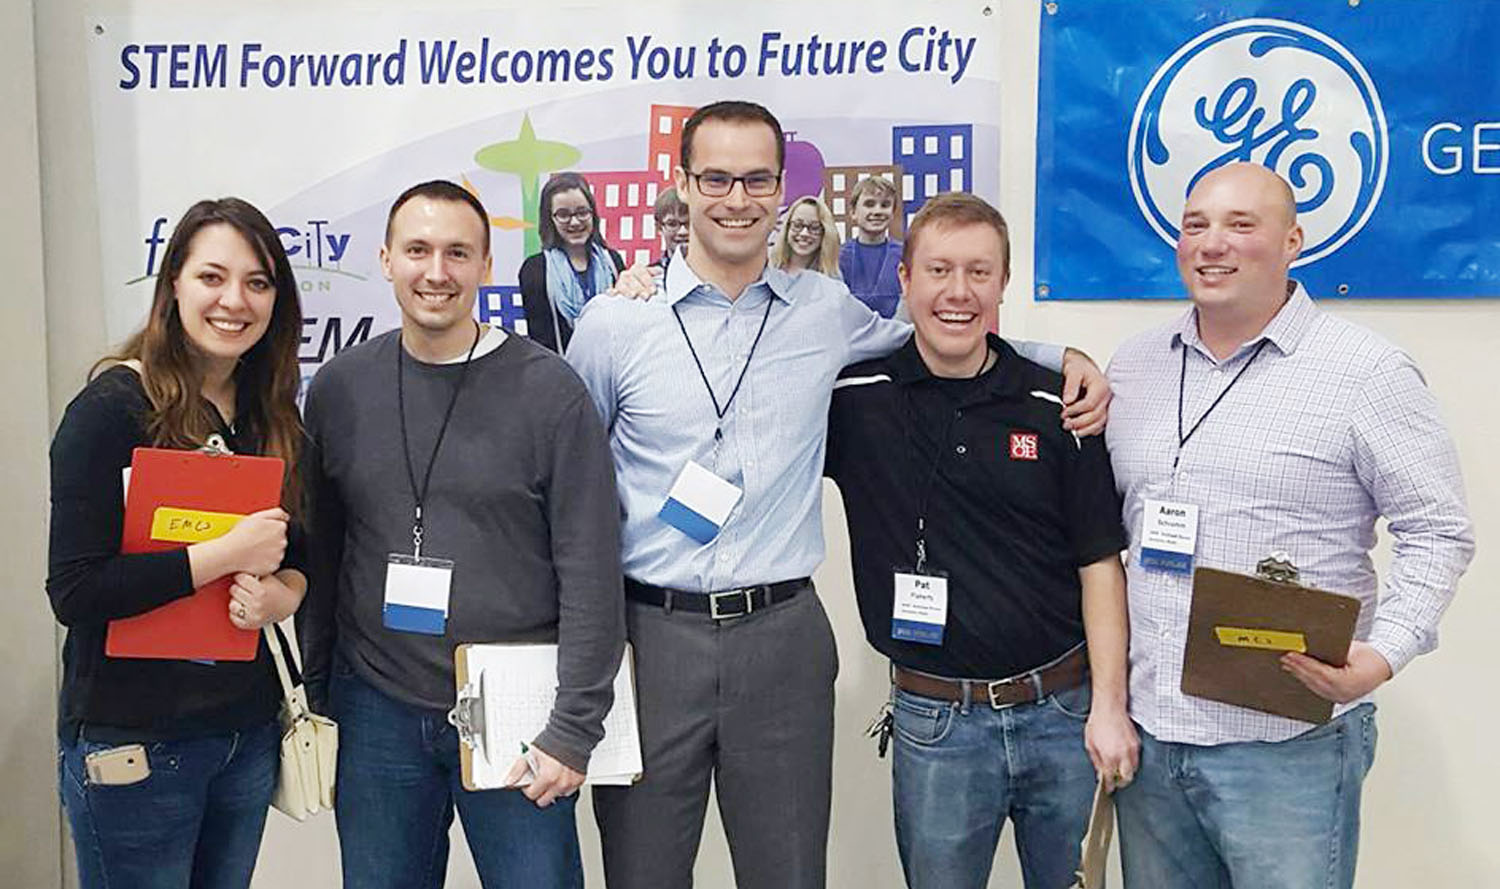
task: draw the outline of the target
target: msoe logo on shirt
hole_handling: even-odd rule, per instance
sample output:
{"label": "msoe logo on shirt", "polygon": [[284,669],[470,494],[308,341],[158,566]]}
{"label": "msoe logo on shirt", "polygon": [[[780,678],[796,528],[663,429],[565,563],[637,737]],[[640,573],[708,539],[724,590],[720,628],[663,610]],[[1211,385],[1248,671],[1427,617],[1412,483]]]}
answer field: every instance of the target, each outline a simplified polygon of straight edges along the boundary
{"label": "msoe logo on shirt", "polygon": [[1332,38],[1299,23],[1274,19],[1244,19],[1213,28],[1186,42],[1159,67],[1138,100],[1129,135],[1129,180],[1139,208],[1153,229],[1169,244],[1175,244],[1187,194],[1202,176],[1224,165],[1240,161],[1260,164],[1280,174],[1292,185],[1306,246],[1293,266],[1311,263],[1338,250],[1365,225],[1380,198],[1387,171],[1389,148],[1385,116],[1375,85],[1358,59]]}
{"label": "msoe logo on shirt", "polygon": [[1011,431],[1009,437],[1009,456],[1011,460],[1021,460],[1038,461],[1039,455],[1038,434],[1034,432],[1025,432]]}

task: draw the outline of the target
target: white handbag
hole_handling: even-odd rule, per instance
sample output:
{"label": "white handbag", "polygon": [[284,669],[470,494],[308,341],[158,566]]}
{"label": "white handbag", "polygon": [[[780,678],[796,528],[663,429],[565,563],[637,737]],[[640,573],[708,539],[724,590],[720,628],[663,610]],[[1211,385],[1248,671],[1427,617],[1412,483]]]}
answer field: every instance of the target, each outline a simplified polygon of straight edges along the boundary
{"label": "white handbag", "polygon": [[284,656],[281,634],[273,629],[274,625],[267,625],[263,630],[276,667],[283,692],[283,702],[279,717],[282,732],[278,778],[272,801],[275,808],[300,822],[323,810],[332,810],[338,750],[338,726],[332,719],[311,712],[308,707],[305,688],[301,681],[301,662],[295,645],[287,645],[298,671],[298,681],[294,684]]}

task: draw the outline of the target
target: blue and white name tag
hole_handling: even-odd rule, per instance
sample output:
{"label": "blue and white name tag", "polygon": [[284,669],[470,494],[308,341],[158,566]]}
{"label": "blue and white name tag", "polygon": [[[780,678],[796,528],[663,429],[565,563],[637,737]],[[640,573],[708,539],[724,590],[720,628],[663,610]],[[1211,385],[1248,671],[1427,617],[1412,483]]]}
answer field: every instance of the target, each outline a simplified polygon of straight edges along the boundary
{"label": "blue and white name tag", "polygon": [[742,495],[741,489],[716,475],[696,462],[689,460],[673,485],[659,515],[665,522],[702,544],[713,541]]}
{"label": "blue and white name tag", "polygon": [[383,623],[386,628],[403,632],[444,635],[454,563],[450,560],[418,557],[392,553],[388,558],[383,611]]}
{"label": "blue and white name tag", "polygon": [[1196,505],[1172,501],[1145,499],[1144,504],[1141,535],[1140,564],[1145,568],[1183,574],[1192,572],[1197,537],[1199,509]]}
{"label": "blue and white name tag", "polygon": [[893,639],[932,645],[942,645],[948,605],[947,577],[896,572],[894,576],[894,591],[891,635]]}

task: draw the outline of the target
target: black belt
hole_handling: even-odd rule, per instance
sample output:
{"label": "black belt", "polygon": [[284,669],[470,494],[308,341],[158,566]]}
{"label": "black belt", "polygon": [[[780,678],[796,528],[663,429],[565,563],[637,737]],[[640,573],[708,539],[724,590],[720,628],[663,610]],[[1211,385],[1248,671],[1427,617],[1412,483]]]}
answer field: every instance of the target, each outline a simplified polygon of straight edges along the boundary
{"label": "black belt", "polygon": [[670,589],[642,583],[626,577],[624,583],[626,597],[633,601],[661,607],[669,611],[676,609],[696,613],[706,613],[716,620],[745,616],[753,612],[790,599],[810,584],[810,579],[805,577],[768,584],[705,593]]}

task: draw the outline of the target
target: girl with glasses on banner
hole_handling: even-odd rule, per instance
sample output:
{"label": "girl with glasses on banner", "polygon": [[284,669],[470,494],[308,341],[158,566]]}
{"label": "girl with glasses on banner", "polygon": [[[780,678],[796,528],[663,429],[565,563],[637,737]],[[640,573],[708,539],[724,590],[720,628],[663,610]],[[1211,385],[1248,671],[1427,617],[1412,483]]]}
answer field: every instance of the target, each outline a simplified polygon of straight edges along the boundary
{"label": "girl with glasses on banner", "polygon": [[[232,577],[227,620],[240,631],[255,631],[296,611],[307,582],[287,554],[288,530],[301,495],[297,463],[303,435],[296,399],[301,379],[297,353],[302,324],[297,288],[281,242],[265,216],[241,199],[199,201],[181,218],[165,250],[147,322],[119,351],[96,364],[92,378],[67,409],[51,446],[51,521],[47,591],[58,620],[67,628],[59,709],[59,786],[75,842],[80,884],[85,889],[126,886],[237,889],[249,886],[278,772],[280,685],[262,635],[251,661],[196,661],[109,656],[105,651],[109,622],[150,612],[220,578]],[[144,447],[260,454],[284,460],[280,506],[245,515],[223,536],[164,551],[122,554],[126,476],[134,449]]]}
{"label": "girl with glasses on banner", "polygon": [[835,219],[827,206],[817,197],[805,196],[792,203],[785,215],[781,235],[771,252],[770,261],[773,266],[791,272],[810,269],[841,281],[839,266],[840,240]]}
{"label": "girl with glasses on banner", "polygon": [[624,266],[621,256],[607,245],[601,233],[594,195],[583,176],[569,171],[552,177],[541,189],[538,223],[542,252],[527,258],[520,268],[519,282],[527,324],[527,335],[535,341],[561,354],[572,335],[573,326],[586,301],[609,290]]}

